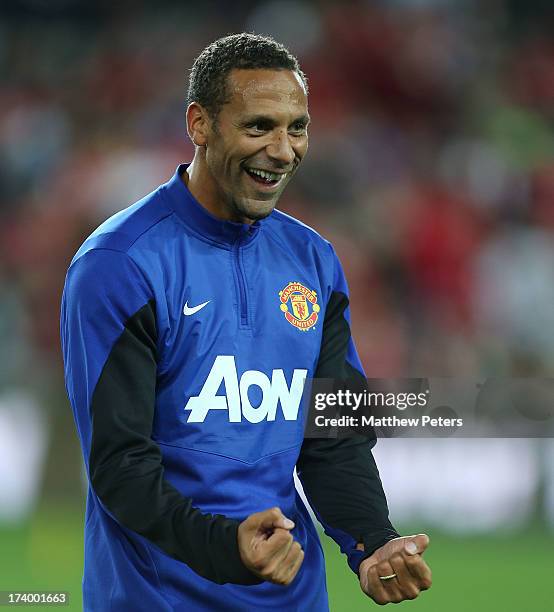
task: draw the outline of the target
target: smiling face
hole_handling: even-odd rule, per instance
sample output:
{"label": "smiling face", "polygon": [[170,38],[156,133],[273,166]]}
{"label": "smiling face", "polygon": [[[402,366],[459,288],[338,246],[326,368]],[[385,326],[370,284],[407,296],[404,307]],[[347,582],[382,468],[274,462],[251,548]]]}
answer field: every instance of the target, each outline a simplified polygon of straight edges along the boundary
{"label": "smiling face", "polygon": [[211,212],[221,218],[247,222],[263,218],[271,213],[284,189],[294,174],[308,147],[307,125],[309,121],[306,92],[299,76],[294,72],[286,70],[252,69],[235,69],[230,72],[227,81],[229,101],[222,106],[215,121],[198,105],[189,107],[187,119],[190,134],[199,147],[195,156],[189,187],[198,200]]}

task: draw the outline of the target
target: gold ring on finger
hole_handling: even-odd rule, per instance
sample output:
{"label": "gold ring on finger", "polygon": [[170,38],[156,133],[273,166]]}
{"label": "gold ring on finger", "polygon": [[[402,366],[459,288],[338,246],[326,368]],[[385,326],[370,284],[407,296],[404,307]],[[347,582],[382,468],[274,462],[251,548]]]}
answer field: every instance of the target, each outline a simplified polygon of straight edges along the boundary
{"label": "gold ring on finger", "polygon": [[398,576],[396,575],[398,574],[394,573],[389,575],[383,576],[379,576],[379,579],[383,581],[391,580],[392,579]]}

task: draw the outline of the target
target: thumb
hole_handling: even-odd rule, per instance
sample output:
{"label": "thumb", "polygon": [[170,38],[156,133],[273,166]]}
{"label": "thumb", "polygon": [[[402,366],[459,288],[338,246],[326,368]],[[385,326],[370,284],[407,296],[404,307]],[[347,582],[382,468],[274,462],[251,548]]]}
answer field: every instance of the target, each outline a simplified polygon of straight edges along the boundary
{"label": "thumb", "polygon": [[263,529],[283,528],[288,530],[292,529],[295,525],[293,521],[284,516],[280,508],[275,507],[260,513],[260,527]]}
{"label": "thumb", "polygon": [[429,537],[425,534],[416,534],[418,535],[408,536],[404,538],[404,549],[406,553],[410,555],[421,554],[426,550],[430,542]]}

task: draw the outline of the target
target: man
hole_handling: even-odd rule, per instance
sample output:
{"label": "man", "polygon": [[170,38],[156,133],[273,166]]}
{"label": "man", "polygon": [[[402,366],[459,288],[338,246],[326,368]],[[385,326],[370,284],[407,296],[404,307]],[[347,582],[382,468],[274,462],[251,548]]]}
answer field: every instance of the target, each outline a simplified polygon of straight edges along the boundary
{"label": "man", "polygon": [[68,271],[62,306],[62,335],[67,389],[74,412],[90,480],[86,512],[84,598],[85,610],[328,610],[323,556],[314,526],[293,485],[294,466],[326,532],[340,544],[364,591],[379,604],[412,598],[430,585],[430,572],[421,556],[429,541],[424,534],[401,539],[389,522],[386,501],[367,439],[303,440],[303,417],[300,399],[305,377],[362,377],[362,368],[350,336],[346,280],[332,246],[311,229],[273,209],[308,148],[307,84],[295,58],[274,40],[242,33],[215,41],[196,58],[190,77],[186,126],[196,149],[192,164],[180,166],[171,181],[101,225],[78,250]]}

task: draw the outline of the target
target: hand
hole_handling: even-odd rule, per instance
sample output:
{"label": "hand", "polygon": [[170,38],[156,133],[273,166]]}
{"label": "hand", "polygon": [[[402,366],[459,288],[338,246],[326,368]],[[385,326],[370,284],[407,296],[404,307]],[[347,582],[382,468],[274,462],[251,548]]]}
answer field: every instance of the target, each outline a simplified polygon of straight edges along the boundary
{"label": "hand", "polygon": [[238,542],[241,559],[245,566],[253,573],[264,580],[281,585],[287,585],[291,583],[299,570],[304,558],[304,552],[299,543],[295,541],[290,531],[294,526],[294,522],[284,516],[279,508],[275,507],[258,513],[252,514],[238,526]]}
{"label": "hand", "polygon": [[[431,571],[421,556],[429,544],[429,537],[423,534],[393,539],[378,549],[360,564],[359,572],[360,576],[360,583],[362,590],[378,604],[398,603],[407,599],[415,599],[421,591],[426,590],[431,587]],[[396,574],[394,578],[387,580],[381,580],[379,576],[388,576]],[[359,544],[358,548],[363,550],[363,545]]]}

